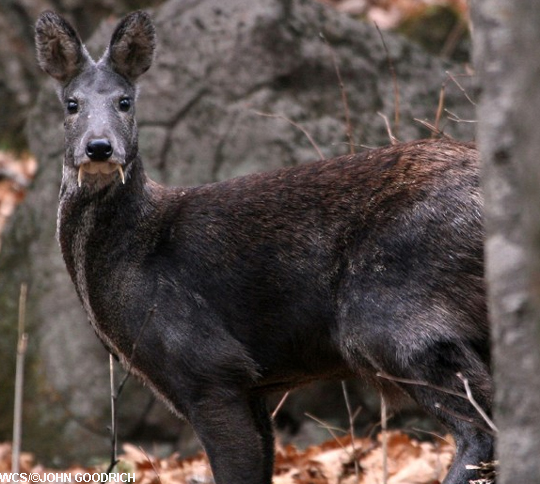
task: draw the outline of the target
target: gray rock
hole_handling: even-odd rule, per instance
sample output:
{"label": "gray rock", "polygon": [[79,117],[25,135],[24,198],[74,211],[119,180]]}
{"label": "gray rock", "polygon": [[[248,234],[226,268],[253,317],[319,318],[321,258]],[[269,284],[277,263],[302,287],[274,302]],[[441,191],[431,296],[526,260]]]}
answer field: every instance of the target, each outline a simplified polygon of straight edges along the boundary
{"label": "gray rock", "polygon": [[[159,44],[155,66],[142,78],[138,112],[141,148],[149,174],[157,181],[170,185],[193,185],[318,159],[318,153],[300,126],[313,138],[325,157],[348,153],[345,114],[333,59],[334,55],[346,90],[355,145],[386,145],[389,140],[384,122],[377,112],[394,117],[394,87],[386,53],[376,29],[308,0],[170,0],[154,12]],[[30,283],[28,315],[31,343],[25,429],[25,448],[46,456],[61,455],[67,460],[107,454],[109,442],[107,432],[109,405],[108,357],[87,323],[66,272],[55,240],[56,200],[59,186],[62,146],[62,114],[51,83],[46,85],[40,94],[28,126],[30,147],[41,162],[34,186],[5,237],[0,268],[0,350],[14,354],[14,335],[18,286],[22,280]],[[399,83],[401,123],[397,135],[404,140],[430,135],[414,118],[433,120],[446,69],[455,68],[429,56],[402,38],[385,33],[385,39]],[[152,406],[152,397],[133,381],[121,402],[121,429],[128,438],[140,438],[145,427],[148,439],[174,439],[180,425],[159,405]],[[446,106],[464,119],[473,117],[473,107],[453,84],[446,89]],[[108,39],[115,22],[103,22],[90,42],[90,50],[97,53]],[[470,139],[472,130],[468,124],[443,121],[445,131],[459,138]],[[10,366],[0,370],[1,387],[13,380]],[[8,423],[0,420],[0,435]],[[283,116],[269,118],[259,113]],[[321,40],[321,32],[332,48]]]}

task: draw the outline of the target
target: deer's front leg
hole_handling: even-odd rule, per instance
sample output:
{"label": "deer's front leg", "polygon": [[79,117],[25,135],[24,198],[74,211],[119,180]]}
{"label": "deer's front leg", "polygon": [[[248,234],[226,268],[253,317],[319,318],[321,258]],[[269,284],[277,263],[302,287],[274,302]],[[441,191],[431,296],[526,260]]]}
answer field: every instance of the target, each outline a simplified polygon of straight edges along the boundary
{"label": "deer's front leg", "polygon": [[272,479],[274,455],[273,434],[271,421],[264,399],[258,396],[247,395],[225,389],[213,389],[200,401],[189,407],[189,419],[208,455],[216,484],[270,484]]}

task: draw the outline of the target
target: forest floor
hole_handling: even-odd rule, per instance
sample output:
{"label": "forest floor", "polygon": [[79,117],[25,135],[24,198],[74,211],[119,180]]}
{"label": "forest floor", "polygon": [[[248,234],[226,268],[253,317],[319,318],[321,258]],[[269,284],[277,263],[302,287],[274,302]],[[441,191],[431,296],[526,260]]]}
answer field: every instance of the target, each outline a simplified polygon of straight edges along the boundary
{"label": "forest floor", "polygon": [[[293,446],[276,446],[276,455],[273,484],[383,484],[439,484],[446,474],[454,453],[454,446],[451,437],[438,438],[435,442],[420,442],[399,431],[388,431],[386,435],[386,452],[383,447],[383,432],[376,439],[343,437],[301,450]],[[162,459],[150,455],[142,449],[126,443],[119,458],[118,472],[135,473],[135,482],[139,484],[211,484],[211,473],[206,456],[202,453],[190,458],[182,459],[177,453]],[[87,468],[76,466],[63,470],[47,469],[37,463],[31,454],[23,453],[20,460],[21,472],[35,472],[41,475],[63,472],[74,475],[97,472],[104,472],[109,465]],[[0,474],[11,472],[11,444],[0,444]]]}

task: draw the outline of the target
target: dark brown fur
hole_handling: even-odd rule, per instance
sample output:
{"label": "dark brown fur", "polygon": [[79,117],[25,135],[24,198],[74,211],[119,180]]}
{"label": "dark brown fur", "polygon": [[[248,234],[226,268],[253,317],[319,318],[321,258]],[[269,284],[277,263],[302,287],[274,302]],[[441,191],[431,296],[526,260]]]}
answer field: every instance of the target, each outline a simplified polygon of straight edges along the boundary
{"label": "dark brown fur", "polygon": [[[257,174],[193,188],[165,188],[146,178],[137,150],[137,136],[132,105],[123,101],[135,99],[133,80],[150,66],[154,43],[153,29],[147,15],[136,11],[121,22],[104,57],[96,63],[88,57],[76,36],[56,14],[44,13],[36,27],[40,65],[60,81],[60,98],[66,105],[66,149],[59,213],[59,238],[66,265],[91,322],[102,341],[126,363],[176,412],[188,418],[208,453],[217,484],[270,484],[273,460],[272,427],[263,396],[272,390],[296,387],[316,379],[358,375],[408,395],[447,426],[456,439],[458,453],[444,484],[464,484],[475,475],[464,466],[492,458],[493,440],[477,412],[466,399],[434,388],[463,392],[463,384],[456,374],[466,375],[477,400],[489,413],[492,397],[483,269],[482,199],[479,187],[478,154],[472,146],[445,140],[417,141],[267,173]],[[78,51],[86,63],[68,65],[58,51]],[[418,385],[380,380],[379,373],[429,384]],[[87,148],[94,143],[109,146],[112,154],[97,154]],[[125,176],[125,185],[115,171],[119,166]],[[53,41],[61,45],[60,50],[47,48]],[[94,125],[95,116],[108,122]],[[135,354],[132,348],[140,334]]]}

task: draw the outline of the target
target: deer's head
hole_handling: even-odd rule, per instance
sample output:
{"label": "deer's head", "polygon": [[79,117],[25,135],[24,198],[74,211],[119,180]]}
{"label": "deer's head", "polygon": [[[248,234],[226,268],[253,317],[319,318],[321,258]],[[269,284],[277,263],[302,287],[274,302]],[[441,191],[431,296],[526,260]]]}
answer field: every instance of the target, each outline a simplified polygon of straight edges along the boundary
{"label": "deer's head", "polygon": [[41,14],[36,24],[36,42],[38,62],[41,68],[57,81],[57,93],[64,106],[66,146],[64,164],[64,182],[79,187],[102,187],[124,182],[129,177],[131,164],[138,151],[138,136],[135,118],[136,82],[139,76],[149,69],[153,59],[156,41],[155,30],[147,13],[139,11],[127,15],[116,27],[107,50],[97,62],[92,59],[74,29],[65,19],[53,12],[48,11]]}

